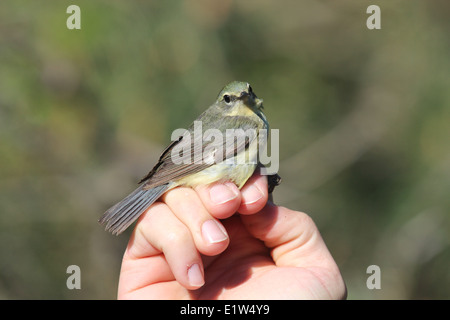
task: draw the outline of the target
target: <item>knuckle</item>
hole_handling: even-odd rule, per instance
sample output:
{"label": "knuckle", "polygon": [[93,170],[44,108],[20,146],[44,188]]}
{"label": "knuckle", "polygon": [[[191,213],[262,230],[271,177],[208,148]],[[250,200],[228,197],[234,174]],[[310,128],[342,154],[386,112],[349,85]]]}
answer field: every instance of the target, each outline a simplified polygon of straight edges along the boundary
{"label": "knuckle", "polygon": [[177,246],[181,246],[191,240],[190,234],[186,228],[187,227],[176,226],[177,227],[173,226],[171,230],[167,230],[166,233],[165,239],[163,244],[163,248],[171,248]]}

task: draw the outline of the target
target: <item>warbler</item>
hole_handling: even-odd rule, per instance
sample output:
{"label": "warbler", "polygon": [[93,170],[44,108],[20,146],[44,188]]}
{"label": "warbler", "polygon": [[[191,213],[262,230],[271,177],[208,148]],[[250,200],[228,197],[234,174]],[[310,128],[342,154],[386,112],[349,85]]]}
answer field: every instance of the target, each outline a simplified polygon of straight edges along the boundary
{"label": "warbler", "polygon": [[[266,140],[260,132],[266,130],[265,138],[270,127],[263,111],[263,100],[257,97],[248,82],[233,81],[224,87],[220,92],[215,102],[204,112],[197,119],[180,137],[172,142],[163,152],[155,166],[140,182],[140,186],[125,198],[104,213],[99,222],[106,225],[106,229],[112,233],[118,235],[128,228],[134,221],[162,195],[170,189],[180,186],[195,187],[199,185],[206,185],[218,182],[232,181],[241,189],[257,167],[258,151],[265,147]],[[202,129],[199,135],[199,125]]]}

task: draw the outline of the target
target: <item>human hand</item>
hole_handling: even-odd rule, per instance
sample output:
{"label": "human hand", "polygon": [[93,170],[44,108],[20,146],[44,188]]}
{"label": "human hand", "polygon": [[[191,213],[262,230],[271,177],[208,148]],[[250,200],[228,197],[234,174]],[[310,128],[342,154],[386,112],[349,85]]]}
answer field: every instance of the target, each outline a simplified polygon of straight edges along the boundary
{"label": "human hand", "polygon": [[346,298],[346,289],[338,268],[311,218],[306,214],[275,205],[268,200],[266,177],[255,173],[240,191],[233,183],[227,183],[193,189],[181,187],[171,190],[141,216],[134,230],[123,258],[119,284],[118,297],[124,299],[333,299]]}

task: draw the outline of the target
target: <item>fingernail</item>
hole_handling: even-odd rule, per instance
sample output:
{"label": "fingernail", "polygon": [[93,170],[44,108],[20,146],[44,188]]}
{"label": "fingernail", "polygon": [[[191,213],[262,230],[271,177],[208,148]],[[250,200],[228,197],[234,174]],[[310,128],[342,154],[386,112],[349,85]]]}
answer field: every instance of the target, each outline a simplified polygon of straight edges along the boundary
{"label": "fingernail", "polygon": [[218,205],[221,204],[225,203],[232,200],[236,198],[239,194],[237,187],[230,186],[226,184],[215,184],[210,190],[210,197],[212,202]]}
{"label": "fingernail", "polygon": [[199,265],[197,264],[193,264],[188,270],[188,280],[190,285],[194,287],[198,287],[203,286],[204,282],[204,280],[202,272]]}
{"label": "fingernail", "polygon": [[263,197],[263,193],[262,192],[257,186],[253,185],[252,185],[247,188],[245,188],[242,192],[242,197],[245,201],[244,204],[251,204],[256,202],[262,198]]}
{"label": "fingernail", "polygon": [[214,220],[208,220],[203,223],[202,228],[202,234],[205,240],[211,244],[218,243],[224,241],[228,238],[228,236],[223,226],[219,225],[219,223]]}

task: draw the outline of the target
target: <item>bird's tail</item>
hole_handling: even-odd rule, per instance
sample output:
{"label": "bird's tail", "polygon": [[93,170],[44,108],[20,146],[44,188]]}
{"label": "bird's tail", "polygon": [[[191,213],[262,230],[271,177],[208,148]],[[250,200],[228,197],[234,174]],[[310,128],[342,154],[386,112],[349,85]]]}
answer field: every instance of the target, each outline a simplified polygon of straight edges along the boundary
{"label": "bird's tail", "polygon": [[148,190],[143,189],[145,184],[142,184],[124,199],[106,211],[99,220],[99,224],[106,224],[106,230],[113,234],[118,235],[124,231],[151,205],[169,188],[169,184],[161,185]]}

